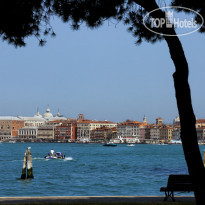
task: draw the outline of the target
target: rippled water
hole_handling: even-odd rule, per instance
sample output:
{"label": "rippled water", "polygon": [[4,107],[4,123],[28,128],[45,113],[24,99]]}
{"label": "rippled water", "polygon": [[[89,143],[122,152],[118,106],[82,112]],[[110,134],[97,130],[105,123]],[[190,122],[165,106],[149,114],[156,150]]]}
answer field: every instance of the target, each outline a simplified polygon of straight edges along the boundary
{"label": "rippled water", "polygon": [[[187,173],[187,170],[182,149],[180,145],[169,145],[165,146],[157,145],[137,145],[130,147],[125,144],[121,144],[116,147],[105,147],[100,144],[77,144],[55,143],[17,143],[13,144],[3,143],[0,146],[0,196],[84,196],[92,195],[94,196],[107,195],[164,195],[159,192],[160,187],[165,186],[169,174],[182,174]],[[30,180],[20,180],[23,162],[24,153],[28,146],[31,146],[33,161],[34,179]],[[51,149],[63,152],[67,157],[62,160],[47,160],[43,158]],[[199,147],[203,151],[204,146]]]}

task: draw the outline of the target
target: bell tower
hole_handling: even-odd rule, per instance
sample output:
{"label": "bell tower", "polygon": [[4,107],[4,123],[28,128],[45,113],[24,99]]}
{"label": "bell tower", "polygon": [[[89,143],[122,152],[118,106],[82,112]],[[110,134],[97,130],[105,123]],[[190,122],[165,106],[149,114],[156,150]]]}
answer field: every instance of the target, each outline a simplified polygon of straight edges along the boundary
{"label": "bell tower", "polygon": [[84,114],[79,114],[78,117],[78,121],[83,121],[84,119]]}
{"label": "bell tower", "polygon": [[147,123],[145,114],[143,118],[143,123]]}

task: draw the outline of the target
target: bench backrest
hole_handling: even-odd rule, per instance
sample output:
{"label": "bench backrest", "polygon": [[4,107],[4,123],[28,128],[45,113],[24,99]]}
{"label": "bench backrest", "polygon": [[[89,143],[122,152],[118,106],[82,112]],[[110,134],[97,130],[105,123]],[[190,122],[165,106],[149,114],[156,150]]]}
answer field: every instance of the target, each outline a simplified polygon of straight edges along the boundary
{"label": "bench backrest", "polygon": [[192,183],[192,181],[190,175],[170,175],[168,179],[167,189],[168,187],[170,190],[181,191],[194,191],[194,187]]}

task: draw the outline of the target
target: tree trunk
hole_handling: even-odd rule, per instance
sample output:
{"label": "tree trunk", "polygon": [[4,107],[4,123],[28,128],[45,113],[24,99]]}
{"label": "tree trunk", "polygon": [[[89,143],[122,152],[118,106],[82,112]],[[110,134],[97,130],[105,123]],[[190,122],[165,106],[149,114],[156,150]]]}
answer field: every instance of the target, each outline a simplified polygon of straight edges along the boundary
{"label": "tree trunk", "polygon": [[[188,80],[188,76],[189,72],[188,69],[188,65],[181,43],[177,36],[164,36],[169,48],[170,54],[176,70],[173,75],[175,88],[176,97],[180,120],[181,126],[181,137],[185,158],[188,168],[189,173],[192,179],[193,183],[195,187],[195,192],[194,192],[197,205],[205,205],[205,170],[199,148],[198,143],[195,124],[196,120],[193,110],[192,106],[190,90]],[[142,6],[145,10],[149,12],[155,9],[159,9],[157,12],[153,12],[151,15],[155,18],[165,18],[165,12],[161,11],[156,3],[155,0],[144,1],[138,0],[133,0],[138,4]],[[168,29],[164,26],[161,31],[163,33],[176,34],[174,29]]]}
{"label": "tree trunk", "polygon": [[185,158],[188,168],[189,173],[193,181],[195,188],[195,196],[197,204],[205,204],[205,171],[201,155],[198,144],[197,135],[195,125],[196,121],[192,106],[190,90],[188,80],[188,64],[186,59],[184,53],[182,46],[177,36],[173,37],[164,37],[169,47],[171,57],[175,65],[176,71],[173,75],[176,95],[177,104],[180,118],[181,128],[181,137]]}

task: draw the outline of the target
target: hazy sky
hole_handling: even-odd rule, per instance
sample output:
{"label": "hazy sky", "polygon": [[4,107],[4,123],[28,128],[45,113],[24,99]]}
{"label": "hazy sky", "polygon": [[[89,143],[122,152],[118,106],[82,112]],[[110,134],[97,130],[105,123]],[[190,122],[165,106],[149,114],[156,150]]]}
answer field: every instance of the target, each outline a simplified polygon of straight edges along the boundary
{"label": "hazy sky", "polygon": [[[172,76],[174,70],[174,66],[171,60],[168,48],[165,41],[154,44],[143,42],[140,46],[136,46],[134,37],[126,31],[126,27],[120,24],[116,25],[106,22],[103,27],[96,30],[90,30],[84,26],[78,31],[71,31],[69,24],[64,24],[59,20],[55,20],[52,24],[57,35],[56,38],[48,38],[46,46],[39,48],[37,39],[33,37],[26,40],[27,44],[25,48],[15,48],[5,42],[1,42],[0,47],[0,83],[1,87],[0,116],[12,115],[31,116],[35,114],[38,107],[41,114],[45,113],[48,104],[52,112],[55,116],[59,108],[61,114],[67,117],[76,118],[79,113],[84,113],[86,118],[90,119],[105,120],[105,119],[118,122],[128,119],[141,121],[145,113],[149,123],[154,122],[156,117],[162,117],[165,122],[171,122],[178,114],[175,97],[174,86]],[[205,97],[204,93],[205,81],[205,36],[198,33],[194,33],[189,35],[180,37],[190,68],[190,75],[189,80],[191,87],[194,110],[197,118],[205,118]]]}

